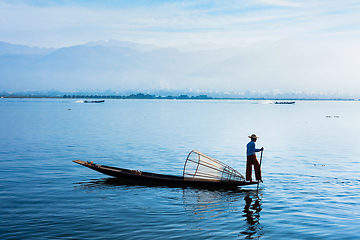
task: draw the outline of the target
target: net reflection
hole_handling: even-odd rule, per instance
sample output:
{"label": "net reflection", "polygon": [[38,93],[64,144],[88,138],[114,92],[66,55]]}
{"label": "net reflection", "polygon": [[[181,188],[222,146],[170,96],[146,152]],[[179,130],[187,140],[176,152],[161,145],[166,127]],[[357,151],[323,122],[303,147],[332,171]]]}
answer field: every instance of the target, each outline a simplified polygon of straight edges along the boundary
{"label": "net reflection", "polygon": [[236,211],[239,207],[238,205],[243,193],[240,191],[223,190],[187,188],[188,189],[183,189],[183,198],[184,206],[185,210],[191,212],[199,218],[211,218],[218,217],[231,211]]}

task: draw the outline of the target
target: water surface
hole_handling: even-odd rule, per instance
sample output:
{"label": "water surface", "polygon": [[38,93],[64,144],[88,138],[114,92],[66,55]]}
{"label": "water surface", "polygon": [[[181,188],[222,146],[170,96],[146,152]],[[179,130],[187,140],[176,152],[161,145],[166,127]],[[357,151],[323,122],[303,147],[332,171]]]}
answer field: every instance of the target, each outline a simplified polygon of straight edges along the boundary
{"label": "water surface", "polygon": [[[76,99],[0,99],[1,120],[0,169],[0,235],[2,239],[52,239],[56,238],[83,239],[91,238],[112,239],[167,239],[171,238],[202,239],[355,239],[359,238],[360,212],[359,208],[360,198],[359,156],[360,152],[360,102],[322,101],[298,101],[293,105],[275,105],[268,101],[180,100],[107,100],[102,104],[86,104]],[[139,186],[124,183],[73,163],[72,160],[79,159],[96,163],[165,174],[181,175],[186,156],[192,149],[196,149],[233,167],[245,174],[245,145],[249,140],[247,136],[253,133],[260,135],[256,146],[265,148],[262,165],[264,183],[256,190],[256,186],[228,190],[220,189],[180,188]]]}

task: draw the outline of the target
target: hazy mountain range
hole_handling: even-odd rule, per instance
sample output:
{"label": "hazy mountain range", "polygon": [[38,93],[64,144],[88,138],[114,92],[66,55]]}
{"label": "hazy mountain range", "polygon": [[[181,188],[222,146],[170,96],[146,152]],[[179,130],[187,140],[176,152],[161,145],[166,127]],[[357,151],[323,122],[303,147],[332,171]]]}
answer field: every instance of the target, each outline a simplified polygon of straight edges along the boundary
{"label": "hazy mountain range", "polygon": [[90,42],[86,44],[58,49],[31,47],[0,42],[0,92],[7,91],[14,91],[37,90],[48,91],[52,89],[62,91],[99,91],[110,90],[120,92],[132,91],[136,92],[175,91],[183,90],[192,91],[241,93],[254,91],[270,94],[276,94],[280,92],[312,92],[338,94],[353,94],[360,89],[357,83],[360,76],[356,62],[359,58],[358,52],[349,48],[328,46],[321,44],[306,44],[302,41],[289,39],[275,42],[262,42],[246,47],[237,47],[195,51],[181,51],[175,48],[164,48],[154,45],[112,40],[108,41]]}
{"label": "hazy mountain range", "polygon": [[102,41],[92,42],[82,45],[57,49],[51,49],[16,45],[0,42],[0,55],[1,89],[7,91],[58,89],[64,91],[71,91],[77,89],[87,90],[102,89],[128,90],[161,89],[176,89],[178,84],[185,88],[192,87],[181,83],[188,75],[193,74],[210,64],[231,58],[236,55],[233,49],[187,52],[183,52],[173,48],[161,48],[157,46],[148,44],[141,44],[111,40],[107,42]]}

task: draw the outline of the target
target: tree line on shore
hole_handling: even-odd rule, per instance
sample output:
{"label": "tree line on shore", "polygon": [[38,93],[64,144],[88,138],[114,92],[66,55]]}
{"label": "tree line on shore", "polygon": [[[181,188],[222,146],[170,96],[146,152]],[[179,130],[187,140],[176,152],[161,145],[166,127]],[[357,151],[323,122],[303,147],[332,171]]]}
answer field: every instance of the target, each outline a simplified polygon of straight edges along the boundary
{"label": "tree line on shore", "polygon": [[91,98],[98,99],[213,99],[213,98],[206,95],[191,96],[185,95],[174,96],[170,95],[166,96],[158,96],[147,94],[139,93],[137,94],[132,94],[127,96],[113,95],[67,95],[63,95],[63,98],[82,98],[89,99],[87,98],[93,99]]}
{"label": "tree line on shore", "polygon": [[158,95],[153,95],[140,93],[127,95],[103,94],[66,94],[62,95],[57,92],[52,94],[36,93],[0,93],[0,98],[54,98],[87,99],[176,99],[183,100],[190,99],[188,100],[205,99],[212,99],[235,100],[297,100],[314,100],[353,101],[359,101],[360,99],[354,98],[347,98],[325,97],[317,97],[281,96],[272,96],[274,97],[266,96],[250,96],[236,97],[232,96],[226,97],[213,97],[206,95],[188,96],[190,95],[179,95],[175,96],[171,95],[164,96]]}

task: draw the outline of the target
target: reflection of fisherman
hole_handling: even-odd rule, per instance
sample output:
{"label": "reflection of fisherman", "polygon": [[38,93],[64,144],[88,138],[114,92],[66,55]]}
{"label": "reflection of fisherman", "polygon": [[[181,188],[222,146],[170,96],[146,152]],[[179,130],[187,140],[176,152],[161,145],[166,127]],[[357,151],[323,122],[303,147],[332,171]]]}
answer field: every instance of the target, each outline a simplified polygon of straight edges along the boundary
{"label": "reflection of fisherman", "polygon": [[[245,204],[243,212],[246,213],[242,216],[246,218],[246,221],[248,225],[246,230],[245,230],[240,233],[246,235],[245,239],[259,239],[261,235],[261,231],[262,227],[260,227],[260,213],[262,209],[261,206],[260,200],[258,196],[254,199],[255,201],[253,202],[252,196],[246,195],[244,199],[245,200]],[[248,194],[251,193],[250,191]]]}
{"label": "reflection of fisherman", "polygon": [[248,137],[252,139],[251,140],[247,145],[247,155],[246,174],[246,180],[248,181],[252,181],[252,165],[254,165],[255,174],[257,182],[258,181],[262,181],[260,166],[260,165],[256,157],[255,151],[256,152],[263,151],[264,149],[265,148],[258,149],[255,147],[255,143],[258,137],[257,137],[255,133]]}

